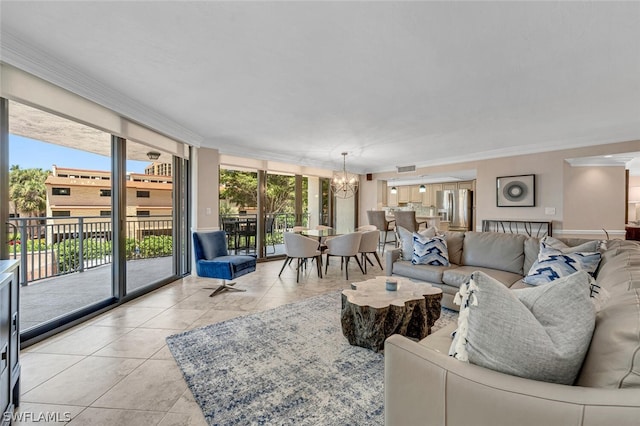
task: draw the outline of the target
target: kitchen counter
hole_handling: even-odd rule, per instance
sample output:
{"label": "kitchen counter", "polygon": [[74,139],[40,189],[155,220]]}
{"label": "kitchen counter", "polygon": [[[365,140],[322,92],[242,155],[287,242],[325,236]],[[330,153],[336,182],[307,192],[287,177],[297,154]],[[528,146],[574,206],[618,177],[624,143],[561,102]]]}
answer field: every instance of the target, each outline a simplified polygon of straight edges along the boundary
{"label": "kitchen counter", "polygon": [[[446,223],[448,226],[448,221],[442,221],[439,216],[416,216],[417,223],[418,222],[426,222],[427,226],[427,227],[434,226],[439,229]],[[394,220],[394,216],[392,215],[387,215],[386,217],[387,221]]]}

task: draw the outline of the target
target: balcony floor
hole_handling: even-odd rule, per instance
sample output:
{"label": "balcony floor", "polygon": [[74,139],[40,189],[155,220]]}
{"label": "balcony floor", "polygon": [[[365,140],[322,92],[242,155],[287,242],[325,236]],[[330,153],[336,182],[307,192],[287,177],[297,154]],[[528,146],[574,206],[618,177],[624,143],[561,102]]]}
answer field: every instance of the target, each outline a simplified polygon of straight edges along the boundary
{"label": "balcony floor", "polygon": [[[31,282],[26,286],[22,286],[20,290],[20,330],[22,331],[102,300],[111,297],[111,263],[80,272],[63,275]],[[127,262],[127,286],[129,292],[136,289],[163,279],[171,275],[173,258],[169,256],[149,259],[133,260]],[[269,256],[284,254],[284,244],[275,245],[275,254],[273,246],[266,247]]]}

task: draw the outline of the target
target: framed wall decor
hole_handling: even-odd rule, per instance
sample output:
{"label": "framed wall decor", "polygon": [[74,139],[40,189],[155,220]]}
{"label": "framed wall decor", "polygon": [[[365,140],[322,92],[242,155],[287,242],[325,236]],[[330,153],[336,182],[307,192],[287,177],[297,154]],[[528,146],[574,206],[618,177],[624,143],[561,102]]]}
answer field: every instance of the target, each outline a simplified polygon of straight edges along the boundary
{"label": "framed wall decor", "polygon": [[509,176],[497,177],[497,207],[531,207],[535,206],[535,174],[527,175]]}

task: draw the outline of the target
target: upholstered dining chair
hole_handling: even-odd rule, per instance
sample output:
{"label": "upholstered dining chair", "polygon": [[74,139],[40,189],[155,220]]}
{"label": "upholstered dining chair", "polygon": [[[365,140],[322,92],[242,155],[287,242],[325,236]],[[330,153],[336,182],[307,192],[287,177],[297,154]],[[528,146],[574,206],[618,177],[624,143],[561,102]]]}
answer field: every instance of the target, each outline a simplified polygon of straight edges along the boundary
{"label": "upholstered dining chair", "polygon": [[326,242],[327,248],[323,251],[326,255],[325,274],[326,274],[329,264],[329,258],[332,256],[339,256],[342,258],[341,267],[343,267],[345,271],[345,277],[348,281],[348,267],[350,258],[354,257],[362,273],[365,273],[363,268],[358,258],[360,243],[362,237],[362,233],[356,232],[341,235],[328,239]]}
{"label": "upholstered dining chair", "polygon": [[396,226],[400,226],[406,229],[411,232],[417,232],[421,224],[425,224],[426,226],[426,221],[421,222],[417,222],[416,217],[416,212],[412,210],[408,211],[395,211],[394,213],[396,224]]}
{"label": "upholstered dining chair", "polygon": [[306,260],[312,258],[316,260],[316,264],[318,277],[322,278],[322,263],[321,252],[318,248],[318,244],[317,240],[292,232],[285,232],[284,237],[285,251],[287,256],[285,260],[278,276],[280,277],[284,269],[293,259],[297,259],[296,274],[296,282],[299,282],[300,269],[306,265]]}
{"label": "upholstered dining chair", "polygon": [[374,231],[378,229],[377,228],[375,225],[363,225],[356,228],[356,232]]}
{"label": "upholstered dining chair", "polygon": [[381,269],[384,269],[381,263],[381,260],[377,252],[379,243],[380,235],[380,231],[373,229],[375,230],[366,231],[362,232],[362,235],[358,251],[361,256],[361,262],[364,267],[364,273],[367,274],[367,263],[370,263],[373,267],[373,262],[369,259],[368,254],[373,254],[375,257]]}
{"label": "upholstered dining chair", "polygon": [[197,275],[201,277],[214,278],[222,279],[222,284],[213,291],[210,295],[210,298],[224,291],[230,290],[237,291],[247,291],[233,287],[236,283],[227,281],[255,271],[256,269],[256,255],[229,255],[227,245],[227,236],[224,230],[218,231],[199,231],[193,232],[193,240]]}
{"label": "upholstered dining chair", "polygon": [[391,229],[391,225],[396,221],[394,220],[387,221],[386,216],[386,212],[383,210],[368,210],[367,213],[369,224],[374,225],[380,232],[380,236],[384,235],[384,238],[381,238],[380,244],[382,247],[382,253],[384,256],[384,250],[386,245],[388,241],[388,234]]}

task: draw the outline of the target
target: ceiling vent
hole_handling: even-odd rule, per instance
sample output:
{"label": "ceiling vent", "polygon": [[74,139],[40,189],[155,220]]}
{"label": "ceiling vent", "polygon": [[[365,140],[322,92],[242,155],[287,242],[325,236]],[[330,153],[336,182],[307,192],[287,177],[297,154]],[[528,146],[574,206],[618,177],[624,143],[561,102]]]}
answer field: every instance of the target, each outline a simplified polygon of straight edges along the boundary
{"label": "ceiling vent", "polygon": [[397,173],[404,173],[413,172],[416,170],[416,166],[414,165],[410,165],[412,166],[397,166]]}

